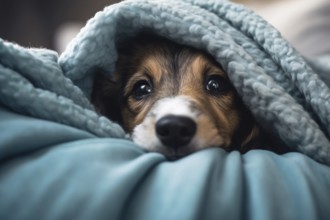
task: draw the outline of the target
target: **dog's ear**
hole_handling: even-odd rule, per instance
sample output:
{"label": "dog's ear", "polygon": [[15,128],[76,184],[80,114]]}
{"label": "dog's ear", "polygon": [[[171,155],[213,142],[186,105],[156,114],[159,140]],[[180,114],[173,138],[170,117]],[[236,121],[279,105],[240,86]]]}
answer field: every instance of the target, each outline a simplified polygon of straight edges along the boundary
{"label": "dog's ear", "polygon": [[288,147],[280,138],[270,134],[268,132],[262,131],[260,127],[256,124],[251,130],[251,131],[243,142],[239,150],[242,154],[250,150],[254,149],[258,149],[269,150],[278,154],[282,154],[294,151]]}
{"label": "dog's ear", "polygon": [[260,135],[260,129],[258,125],[256,123],[251,113],[246,109],[245,108],[243,113],[241,110],[239,118],[240,120],[239,126],[233,136],[232,140],[231,149],[236,150],[238,150],[243,153],[249,150],[256,148],[256,145],[260,146],[259,145],[260,140],[261,142]]}
{"label": "dog's ear", "polygon": [[241,120],[240,126],[235,134],[234,134],[232,142],[232,149],[240,151],[241,153],[245,153],[250,150],[255,149],[260,149],[269,150],[279,154],[287,153],[292,151],[280,138],[267,132],[259,125],[257,123],[251,112],[244,106],[239,107],[243,109],[241,113],[240,121]]}
{"label": "dog's ear", "polygon": [[259,142],[260,134],[260,128],[256,125],[258,124],[253,124],[249,129],[249,130],[245,135],[241,137],[241,141],[240,145],[241,151],[247,151],[248,149],[252,149],[256,147],[255,144],[258,144],[255,142]]}
{"label": "dog's ear", "polygon": [[121,100],[120,83],[118,77],[114,74],[108,74],[101,70],[95,72],[94,76],[93,91],[92,89],[91,101],[92,103],[100,114],[105,116],[111,120],[120,124],[122,123],[121,108]]}

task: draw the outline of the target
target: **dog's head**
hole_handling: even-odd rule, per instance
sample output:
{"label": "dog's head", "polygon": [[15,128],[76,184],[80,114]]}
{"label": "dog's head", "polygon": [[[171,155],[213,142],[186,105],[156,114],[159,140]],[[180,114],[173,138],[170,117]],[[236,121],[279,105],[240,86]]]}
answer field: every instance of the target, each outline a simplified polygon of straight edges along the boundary
{"label": "dog's head", "polygon": [[243,150],[251,148],[254,139],[258,136],[259,130],[251,114],[241,102],[226,73],[221,67],[211,56],[204,52],[190,47],[177,44],[163,38],[149,35],[140,35],[133,41],[128,42],[118,49],[119,57],[115,72],[111,74],[100,73],[96,75],[92,97],[93,102],[102,114],[121,124],[131,136],[134,142],[146,150],[160,152],[170,157],[182,156],[198,150],[210,147],[221,147],[227,149],[236,149]]}

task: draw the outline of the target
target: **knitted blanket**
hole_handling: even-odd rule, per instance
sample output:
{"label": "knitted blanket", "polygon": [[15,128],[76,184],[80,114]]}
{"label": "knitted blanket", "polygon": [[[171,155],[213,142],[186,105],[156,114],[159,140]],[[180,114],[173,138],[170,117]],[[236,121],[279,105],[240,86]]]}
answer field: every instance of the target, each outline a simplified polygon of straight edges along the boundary
{"label": "knitted blanket", "polygon": [[[244,102],[252,112],[261,126],[278,137],[291,148],[307,155],[320,162],[330,165],[330,89],[315,71],[322,72],[321,78],[325,80],[329,79],[330,69],[329,62],[318,62],[307,61],[283,39],[280,33],[256,14],[242,6],[223,0],[168,0],[164,1],[148,0],[128,0],[117,4],[107,7],[92,18],[69,45],[63,54],[59,56],[53,51],[42,49],[29,49],[1,40],[0,45],[0,103],[15,112],[64,124],[89,132],[98,137],[126,138],[125,133],[120,126],[97,114],[89,100],[93,81],[93,75],[96,69],[101,68],[111,72],[114,68],[117,57],[116,46],[118,41],[132,36],[140,30],[147,28],[178,43],[189,45],[206,51],[216,59],[228,74],[230,79]],[[6,154],[1,154],[1,160]]]}

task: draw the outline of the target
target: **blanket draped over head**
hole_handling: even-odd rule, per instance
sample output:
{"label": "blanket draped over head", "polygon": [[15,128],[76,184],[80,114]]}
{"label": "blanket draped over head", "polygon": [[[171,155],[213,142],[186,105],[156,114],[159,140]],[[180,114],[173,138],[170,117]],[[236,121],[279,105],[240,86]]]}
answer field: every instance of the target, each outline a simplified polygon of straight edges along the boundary
{"label": "blanket draped over head", "polygon": [[[329,192],[329,175],[330,152],[330,58],[324,57],[319,60],[306,60],[283,38],[279,32],[249,9],[225,0],[129,0],[107,7],[93,17],[72,41],[60,56],[55,52],[45,49],[29,49],[0,39],[0,219],[28,219],[38,213],[40,219],[47,219],[51,213],[54,219],[103,219],[96,216],[111,214],[113,219],[120,219],[124,216],[133,219],[215,219],[225,212],[227,219],[237,219],[249,216],[253,219],[291,219],[292,215],[302,219],[320,219],[325,212],[325,220],[330,214],[323,204],[329,204],[329,197],[323,192]],[[293,150],[299,152],[281,156],[265,151],[253,151],[242,156],[236,152],[227,153],[220,149],[208,149],[171,163],[159,154],[144,152],[133,146],[121,126],[98,114],[90,100],[95,71],[101,69],[110,74],[114,69],[117,58],[116,44],[145,29],[176,42],[205,50],[223,67],[244,103],[251,111],[262,128],[273,134]],[[289,203],[290,210],[278,213],[279,203]],[[304,201],[299,192],[311,190],[306,196],[312,199]],[[176,188],[184,181],[188,182],[180,191]],[[222,193],[220,198],[216,196],[215,190]],[[313,213],[306,211],[315,208]],[[128,213],[124,210],[135,210]]]}
{"label": "blanket draped over head", "polygon": [[94,70],[98,68],[111,72],[117,59],[116,42],[133,35],[140,30],[147,28],[159,35],[167,37],[176,42],[205,50],[213,56],[222,66],[245,103],[262,126],[280,138],[290,147],[324,163],[330,164],[330,91],[327,86],[306,62],[281,36],[273,27],[252,12],[241,6],[225,1],[200,1],[196,0],[174,1],[141,1],[125,1],[107,8],[91,19],[60,57],[58,63],[56,53],[43,50],[30,50],[2,41],[0,46],[1,66],[0,84],[1,88],[0,102],[18,112],[62,123],[82,129],[101,137],[124,137],[124,132],[119,126],[97,115],[89,101],[91,90]]}

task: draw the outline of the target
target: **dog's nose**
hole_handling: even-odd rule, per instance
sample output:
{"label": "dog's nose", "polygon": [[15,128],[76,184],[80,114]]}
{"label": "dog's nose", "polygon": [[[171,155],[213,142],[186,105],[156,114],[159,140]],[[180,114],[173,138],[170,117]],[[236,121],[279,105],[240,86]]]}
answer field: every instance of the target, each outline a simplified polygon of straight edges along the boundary
{"label": "dog's nose", "polygon": [[168,147],[175,148],[179,148],[189,143],[193,136],[195,135],[196,131],[196,123],[191,119],[187,117],[181,116],[169,115],[163,117],[159,119],[155,126],[156,126],[156,133],[158,137],[163,144]]}

